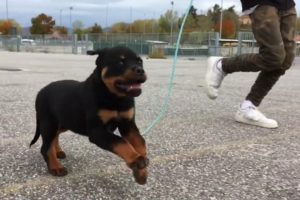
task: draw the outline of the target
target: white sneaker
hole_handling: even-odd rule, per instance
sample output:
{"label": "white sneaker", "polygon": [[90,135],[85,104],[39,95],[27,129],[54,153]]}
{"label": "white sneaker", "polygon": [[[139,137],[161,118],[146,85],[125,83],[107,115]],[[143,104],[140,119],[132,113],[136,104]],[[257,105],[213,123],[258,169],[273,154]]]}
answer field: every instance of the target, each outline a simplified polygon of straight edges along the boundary
{"label": "white sneaker", "polygon": [[241,123],[253,125],[266,128],[277,128],[278,126],[278,125],[277,121],[268,118],[262,113],[254,106],[250,106],[245,108],[240,107],[236,113],[235,115],[235,119],[236,121]]}
{"label": "white sneaker", "polygon": [[218,95],[218,89],[221,85],[222,82],[226,74],[223,72],[222,67],[222,63],[221,61],[223,57],[209,57],[208,59],[208,63],[207,70],[205,78],[206,86],[206,90],[207,94],[210,99],[216,99]]}

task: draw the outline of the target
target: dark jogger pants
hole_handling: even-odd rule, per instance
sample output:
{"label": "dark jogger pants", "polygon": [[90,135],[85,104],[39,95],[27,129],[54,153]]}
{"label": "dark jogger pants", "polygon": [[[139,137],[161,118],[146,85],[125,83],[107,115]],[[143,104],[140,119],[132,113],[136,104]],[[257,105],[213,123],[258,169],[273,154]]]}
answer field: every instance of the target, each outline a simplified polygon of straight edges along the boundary
{"label": "dark jogger pants", "polygon": [[252,30],[255,38],[260,48],[258,54],[245,54],[229,58],[224,58],[222,61],[222,67],[224,72],[229,74],[235,72],[260,72],[246,99],[251,101],[254,105],[258,106],[277,81],[281,75],[283,75],[287,69],[291,66],[295,56],[295,43],[294,39],[296,26],[296,21],[297,17],[295,7],[288,10],[279,10],[272,6],[258,6],[254,12],[250,16],[252,23]]}

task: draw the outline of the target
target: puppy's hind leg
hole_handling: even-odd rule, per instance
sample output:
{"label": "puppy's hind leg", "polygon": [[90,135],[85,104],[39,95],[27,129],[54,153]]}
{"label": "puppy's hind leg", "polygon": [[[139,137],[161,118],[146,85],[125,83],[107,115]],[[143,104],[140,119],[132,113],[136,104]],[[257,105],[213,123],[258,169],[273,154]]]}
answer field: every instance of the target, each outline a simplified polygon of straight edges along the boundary
{"label": "puppy's hind leg", "polygon": [[58,135],[57,133],[58,129],[56,123],[54,123],[50,120],[44,120],[43,122],[42,120],[40,125],[43,142],[41,149],[41,153],[43,156],[47,164],[49,172],[53,175],[56,176],[63,176],[67,175],[68,172],[67,172],[66,168],[63,167],[57,158],[57,154],[55,146],[56,145],[56,141],[58,141]]}
{"label": "puppy's hind leg", "polygon": [[64,152],[59,144],[59,135],[64,132],[68,130],[63,129],[59,129],[57,133],[57,136],[54,141],[55,151],[56,149],[56,154],[57,158],[62,159],[66,158],[66,156],[65,152]]}

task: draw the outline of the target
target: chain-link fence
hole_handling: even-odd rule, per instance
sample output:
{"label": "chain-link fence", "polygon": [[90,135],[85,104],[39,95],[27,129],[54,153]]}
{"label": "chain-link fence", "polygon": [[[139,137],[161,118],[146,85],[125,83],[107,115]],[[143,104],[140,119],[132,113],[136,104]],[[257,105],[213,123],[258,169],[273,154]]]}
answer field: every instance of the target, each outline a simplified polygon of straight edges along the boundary
{"label": "chain-link fence", "polygon": [[[164,57],[174,55],[176,43],[178,37],[178,33],[170,34],[153,33],[147,34],[124,33],[120,34],[102,33],[100,34],[70,35],[41,35],[19,36],[0,36],[0,50],[12,51],[31,52],[81,54],[85,54],[87,50],[116,46],[117,45],[126,45],[138,53],[144,55],[155,57]],[[251,32],[239,32],[236,39],[220,39],[219,33],[211,32],[192,32],[183,34],[181,39],[179,51],[178,52],[180,56],[188,56],[193,57],[215,55],[226,56],[230,56],[245,53],[255,53],[259,51],[255,40]],[[298,43],[296,52],[299,57],[300,55],[300,43]]]}
{"label": "chain-link fence", "polygon": [[[167,56],[170,55],[174,55],[176,43],[178,36],[176,33],[172,35],[168,34],[131,34],[91,34],[87,35],[87,40],[92,42],[94,49],[100,48],[111,47],[117,45],[125,45],[131,48],[140,54],[151,55],[155,49],[163,49],[163,54]],[[191,33],[187,34],[183,34],[180,45],[179,55],[184,56],[205,56],[209,55],[209,45],[211,40],[215,40],[216,39],[211,37],[215,35],[215,33]]]}
{"label": "chain-link fence", "polygon": [[93,44],[89,41],[82,41],[77,39],[77,35],[65,35],[58,37],[54,37],[50,35],[32,35],[28,36],[0,36],[0,49],[8,51],[34,52],[51,53],[62,53],[69,54],[73,53],[74,54],[85,53],[87,49],[93,49]]}
{"label": "chain-link fence", "polygon": [[[12,51],[31,52],[56,53],[62,53],[85,54],[87,50],[101,48],[110,47],[118,45],[125,45],[131,48],[138,53],[151,56],[155,52],[159,51],[162,57],[174,55],[176,43],[178,36],[177,32],[171,35],[157,33],[143,34],[125,33],[119,34],[104,33],[100,34],[87,34],[79,36],[75,35],[62,35],[58,36],[48,35],[12,36],[0,36],[0,50]],[[201,33],[198,32],[194,33],[187,33],[182,35],[179,52],[179,56],[203,56],[214,55],[218,44],[217,41],[217,33]]]}
{"label": "chain-link fence", "polygon": [[217,43],[220,44],[215,46],[219,49],[216,50],[216,55],[223,56],[230,56],[242,54],[247,53],[257,53],[259,49],[256,43],[256,41],[252,33],[250,32],[240,32],[237,34],[237,38],[231,39],[219,39],[219,37]]}
{"label": "chain-link fence", "polygon": [[[220,48],[220,51],[217,51],[217,55],[225,56],[229,56],[242,54],[249,53],[257,53],[259,52],[259,48],[252,32],[239,32],[237,38],[235,39],[219,39],[219,43],[220,45],[216,47]],[[300,32],[295,33],[298,37],[298,41],[296,41],[296,48],[295,50],[296,56],[300,56],[300,42],[299,40]]]}
{"label": "chain-link fence", "polygon": [[20,45],[21,41],[20,36],[0,36],[0,48],[1,50],[14,51],[20,51]]}

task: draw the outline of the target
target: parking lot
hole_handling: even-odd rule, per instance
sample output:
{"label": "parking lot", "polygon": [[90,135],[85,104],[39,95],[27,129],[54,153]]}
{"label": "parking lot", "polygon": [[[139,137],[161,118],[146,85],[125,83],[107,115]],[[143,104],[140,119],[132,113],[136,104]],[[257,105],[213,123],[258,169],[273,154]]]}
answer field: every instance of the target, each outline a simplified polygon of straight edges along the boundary
{"label": "parking lot", "polygon": [[[148,183],[143,187],[134,182],[131,172],[118,157],[101,149],[90,143],[87,138],[68,132],[62,135],[61,144],[68,157],[62,162],[69,172],[68,176],[57,178],[48,174],[40,152],[41,139],[30,149],[29,144],[35,133],[35,118],[34,103],[37,92],[48,83],[56,80],[67,79],[84,80],[93,70],[96,57],[81,55],[70,55],[0,52],[0,199],[27,199],[73,199],[156,199],[235,200],[244,199],[275,200],[279,199],[300,200],[300,59],[296,59],[295,64],[278,83],[266,98],[260,108],[265,114],[279,121],[279,128],[272,130],[240,124],[234,121],[234,115],[240,103],[245,97],[256,77],[256,73],[237,73],[226,77],[218,99],[214,101],[208,99],[204,91],[204,78],[207,57],[193,59],[183,58],[178,59],[174,89],[167,115],[146,137],[150,161]],[[142,95],[136,99],[137,103],[136,120],[142,133],[157,116],[161,108],[166,92],[173,59],[154,60],[144,58],[144,66],[149,78],[144,86]]]}

